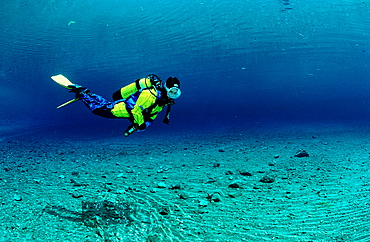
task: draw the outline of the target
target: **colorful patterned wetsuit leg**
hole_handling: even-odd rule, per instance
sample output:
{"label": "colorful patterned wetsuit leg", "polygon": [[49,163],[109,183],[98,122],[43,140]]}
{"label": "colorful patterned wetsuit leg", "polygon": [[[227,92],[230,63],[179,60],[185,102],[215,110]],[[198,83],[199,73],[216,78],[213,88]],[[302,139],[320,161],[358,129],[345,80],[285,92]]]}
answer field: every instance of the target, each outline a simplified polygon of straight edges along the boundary
{"label": "colorful patterned wetsuit leg", "polygon": [[96,115],[108,118],[117,118],[117,117],[113,115],[111,111],[114,106],[114,104],[101,96],[96,94],[92,94],[92,93],[87,94],[84,92],[82,92],[79,97],[80,100]]}

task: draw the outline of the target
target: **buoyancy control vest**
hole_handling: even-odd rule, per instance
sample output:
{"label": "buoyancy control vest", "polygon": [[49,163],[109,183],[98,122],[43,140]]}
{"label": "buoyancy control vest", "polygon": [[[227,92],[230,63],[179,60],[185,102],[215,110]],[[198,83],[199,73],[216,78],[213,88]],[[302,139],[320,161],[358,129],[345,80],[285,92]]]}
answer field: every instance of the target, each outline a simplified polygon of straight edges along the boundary
{"label": "buoyancy control vest", "polygon": [[[134,107],[139,96],[145,90],[149,91],[157,100],[151,106],[146,108],[143,113],[145,120],[149,119],[153,120],[157,115],[161,111],[165,105],[169,105],[167,109],[166,115],[167,121],[168,120],[170,109],[170,107],[173,103],[173,101],[168,104],[166,99],[160,98],[161,94],[157,88],[161,86],[161,81],[159,77],[153,74],[151,74],[144,78],[138,79],[134,82],[118,90],[114,93],[112,97],[114,101],[121,100],[125,103],[126,110],[130,115],[130,119],[133,120],[133,117],[131,111]],[[112,110],[115,115],[121,116],[118,105]]]}

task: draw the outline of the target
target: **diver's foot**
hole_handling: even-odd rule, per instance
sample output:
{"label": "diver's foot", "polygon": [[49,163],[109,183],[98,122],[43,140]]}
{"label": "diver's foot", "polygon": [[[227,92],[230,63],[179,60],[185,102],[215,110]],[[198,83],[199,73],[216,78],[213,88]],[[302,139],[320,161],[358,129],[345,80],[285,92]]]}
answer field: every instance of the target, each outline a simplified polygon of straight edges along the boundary
{"label": "diver's foot", "polygon": [[85,88],[77,84],[72,84],[74,85],[68,85],[68,88],[71,89],[71,92],[74,92],[78,90],[78,89]]}
{"label": "diver's foot", "polygon": [[91,93],[86,87],[83,87],[77,84],[75,84],[67,86],[70,88],[70,92],[72,92],[76,94],[76,98],[80,98],[81,97],[85,94],[87,94],[87,95]]}

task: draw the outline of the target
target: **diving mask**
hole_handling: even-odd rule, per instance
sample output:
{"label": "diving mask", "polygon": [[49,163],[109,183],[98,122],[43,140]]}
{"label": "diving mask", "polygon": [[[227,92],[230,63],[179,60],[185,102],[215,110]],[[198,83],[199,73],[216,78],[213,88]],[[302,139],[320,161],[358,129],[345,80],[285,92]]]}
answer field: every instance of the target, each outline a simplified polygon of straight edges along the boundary
{"label": "diving mask", "polygon": [[176,99],[180,97],[181,95],[181,91],[177,86],[176,84],[175,87],[167,88],[166,86],[167,96],[172,99]]}

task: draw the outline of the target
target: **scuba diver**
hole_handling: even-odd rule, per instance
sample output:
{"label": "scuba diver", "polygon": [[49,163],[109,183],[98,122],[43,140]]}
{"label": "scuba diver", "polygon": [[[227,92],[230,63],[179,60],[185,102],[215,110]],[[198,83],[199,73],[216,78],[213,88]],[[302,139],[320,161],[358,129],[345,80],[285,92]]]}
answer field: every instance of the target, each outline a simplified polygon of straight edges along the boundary
{"label": "scuba diver", "polygon": [[89,108],[92,113],[105,118],[119,118],[128,119],[131,123],[125,131],[123,135],[127,137],[137,131],[143,131],[151,125],[158,114],[167,105],[167,110],[162,123],[169,124],[169,118],[171,107],[175,103],[174,100],[180,97],[181,93],[180,86],[180,81],[175,77],[169,77],[166,81],[162,81],[157,75],[151,74],[144,78],[138,80],[114,92],[112,96],[114,102],[111,102],[99,95],[91,93],[90,90],[77,84],[74,84],[62,75],[53,76],[52,79],[59,84],[68,89],[75,94],[76,98],[58,107],[58,108],[75,101],[80,100]]}

